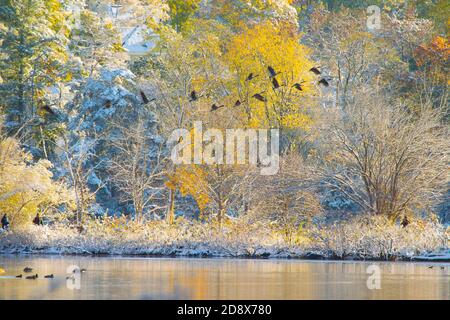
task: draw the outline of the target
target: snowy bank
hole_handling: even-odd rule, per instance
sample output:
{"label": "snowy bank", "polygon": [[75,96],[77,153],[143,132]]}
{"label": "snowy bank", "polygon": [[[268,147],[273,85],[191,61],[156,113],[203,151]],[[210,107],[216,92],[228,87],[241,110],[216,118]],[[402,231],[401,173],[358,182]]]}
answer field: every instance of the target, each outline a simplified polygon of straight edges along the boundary
{"label": "snowy bank", "polygon": [[171,227],[164,222],[153,222],[143,225],[128,222],[117,219],[105,222],[93,221],[81,232],[76,228],[59,224],[51,226],[32,226],[13,232],[3,232],[0,236],[0,253],[15,254],[75,254],[98,255],[121,255],[215,257],[278,258],[333,259],[374,260],[421,260],[450,261],[450,256],[448,232],[439,224],[428,222],[412,224],[406,228],[395,225],[386,225],[379,222],[358,219],[354,221],[324,226],[311,226],[309,231],[300,235],[293,241],[287,241],[279,230],[275,230],[264,224],[243,225],[232,222],[225,225],[220,229],[216,224],[205,224],[184,220]]}

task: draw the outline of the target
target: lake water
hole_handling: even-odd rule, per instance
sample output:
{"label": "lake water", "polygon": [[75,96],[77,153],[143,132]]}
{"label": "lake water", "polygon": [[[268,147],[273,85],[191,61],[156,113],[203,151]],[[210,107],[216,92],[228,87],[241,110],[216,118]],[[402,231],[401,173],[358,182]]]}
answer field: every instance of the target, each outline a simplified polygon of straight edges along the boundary
{"label": "lake water", "polygon": [[[90,257],[62,256],[10,256],[0,255],[0,267],[7,272],[0,275],[0,299],[246,299],[400,299],[450,299],[450,264],[446,263],[362,262],[351,262],[288,260],[201,259],[167,258]],[[367,282],[369,275],[366,270],[372,263],[379,267],[381,289],[368,289]],[[37,280],[18,279],[13,276],[21,274],[26,266],[32,267],[40,275]],[[69,266],[78,266],[87,270],[74,280],[66,279]],[[43,279],[44,274],[55,274],[55,279]]]}

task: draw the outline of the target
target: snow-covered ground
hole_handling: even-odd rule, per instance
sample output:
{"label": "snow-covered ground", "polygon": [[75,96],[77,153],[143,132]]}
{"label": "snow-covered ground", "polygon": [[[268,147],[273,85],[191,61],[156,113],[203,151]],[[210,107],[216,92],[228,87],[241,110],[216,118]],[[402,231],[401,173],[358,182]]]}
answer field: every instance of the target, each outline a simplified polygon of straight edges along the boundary
{"label": "snow-covered ground", "polygon": [[441,250],[433,252],[429,252],[421,255],[414,256],[412,260],[421,261],[432,261],[439,262],[441,261],[450,262],[450,249],[448,249],[442,248]]}
{"label": "snow-covered ground", "polygon": [[442,226],[431,224],[412,225],[405,229],[399,226],[363,225],[355,222],[312,229],[307,233],[289,242],[282,234],[262,224],[242,225],[231,223],[220,229],[215,225],[204,224],[185,221],[172,227],[163,222],[156,222],[146,225],[112,222],[106,223],[92,223],[81,233],[75,228],[60,225],[36,227],[32,226],[17,232],[3,232],[0,236],[0,253],[17,254],[87,254],[175,256],[217,257],[282,258],[381,260],[419,260],[450,261],[450,250],[448,244],[448,235]]}

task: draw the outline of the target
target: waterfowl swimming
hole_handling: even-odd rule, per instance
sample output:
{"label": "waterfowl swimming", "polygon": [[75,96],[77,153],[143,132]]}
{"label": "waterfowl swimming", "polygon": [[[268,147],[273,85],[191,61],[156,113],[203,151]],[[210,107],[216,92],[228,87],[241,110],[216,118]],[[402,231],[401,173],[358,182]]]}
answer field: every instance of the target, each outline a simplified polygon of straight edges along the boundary
{"label": "waterfowl swimming", "polygon": [[45,275],[44,278],[53,279],[54,277],[54,275],[52,274],[48,275]]}
{"label": "waterfowl swimming", "polygon": [[83,268],[81,269],[77,269],[73,270],[73,272],[74,274],[79,272],[80,273],[85,273],[87,270]]}
{"label": "waterfowl swimming", "polygon": [[26,279],[34,280],[38,278],[38,274],[36,274],[32,276],[27,276]]}
{"label": "waterfowl swimming", "polygon": [[17,274],[16,278],[22,278],[22,274],[18,275]]}
{"label": "waterfowl swimming", "polygon": [[33,268],[27,267],[26,267],[22,270],[26,273],[29,273],[33,271]]}
{"label": "waterfowl swimming", "polygon": [[428,269],[433,269],[433,266],[428,266]]}

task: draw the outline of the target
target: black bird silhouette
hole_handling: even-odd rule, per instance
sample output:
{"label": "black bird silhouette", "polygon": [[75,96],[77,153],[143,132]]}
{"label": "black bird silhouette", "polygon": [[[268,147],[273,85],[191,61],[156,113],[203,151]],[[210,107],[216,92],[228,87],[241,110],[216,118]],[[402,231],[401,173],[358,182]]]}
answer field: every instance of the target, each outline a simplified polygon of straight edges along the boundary
{"label": "black bird silhouette", "polygon": [[443,266],[441,266],[441,270],[444,270],[446,268]]}
{"label": "black bird silhouette", "polygon": [[225,106],[223,105],[218,106],[215,104],[214,103],[211,107],[211,112],[218,110],[219,108],[223,108]]}
{"label": "black bird silhouette", "polygon": [[37,213],[37,214],[33,220],[33,222],[32,220],[33,224],[38,225],[38,226],[43,224],[42,221],[42,220],[39,215],[39,213]]}
{"label": "black bird silhouette", "polygon": [[22,278],[22,274],[18,275],[17,274],[16,278]]}
{"label": "black bird silhouette", "polygon": [[247,76],[246,81],[250,81],[257,77],[259,75],[253,75],[255,74],[251,73]]}
{"label": "black bird silhouette", "polygon": [[48,275],[45,275],[44,278],[53,279],[54,277],[54,275],[52,274]]}
{"label": "black bird silhouette", "polygon": [[84,230],[85,232],[85,227],[84,229],[83,225],[80,225],[76,227],[77,231],[81,234]]}
{"label": "black bird silhouette", "polygon": [[[145,105],[151,102],[147,97],[145,93],[141,90],[140,89],[140,94],[144,105]],[[153,98],[152,102],[154,100]]]}
{"label": "black bird silhouette", "polygon": [[108,109],[112,107],[112,102],[109,100],[107,100],[104,104],[104,108]]}
{"label": "black bird silhouette", "polygon": [[51,108],[50,106],[46,105],[45,105],[41,107],[44,111],[52,115],[55,115],[55,113]]}
{"label": "black bird silhouette", "polygon": [[27,267],[26,266],[23,270],[23,272],[28,273],[32,272],[33,270],[33,268]]}
{"label": "black bird silhouette", "polygon": [[7,230],[9,229],[9,220],[7,216],[7,214],[4,214],[1,220],[1,228]]}
{"label": "black bird silhouette", "polygon": [[294,88],[300,91],[303,91],[303,89],[300,83],[295,83],[293,86]]}
{"label": "black bird silhouette", "polygon": [[433,269],[433,266],[428,266],[428,269]]}
{"label": "black bird silhouette", "polygon": [[401,224],[403,228],[407,227],[409,224],[410,223],[407,217],[408,216],[404,216],[403,220],[402,220]]}
{"label": "black bird silhouette", "polygon": [[267,99],[259,93],[255,94],[252,97],[262,102],[267,102]]}
{"label": "black bird silhouette", "polygon": [[241,104],[243,103],[247,101],[248,100],[244,100],[240,101],[242,100],[237,100],[234,105],[236,107],[243,105]]}
{"label": "black bird silhouette", "polygon": [[270,78],[272,78],[276,77],[279,73],[279,72],[277,73],[273,67],[269,66],[267,67],[269,68],[267,68],[269,72],[270,76]]}
{"label": "black bird silhouette", "polygon": [[190,102],[196,101],[200,98],[195,90],[193,90],[190,94]]}
{"label": "black bird silhouette", "polygon": [[38,278],[38,274],[36,274],[32,276],[27,276],[26,279],[34,280]]}
{"label": "black bird silhouette", "polygon": [[321,74],[320,70],[316,67],[314,67],[309,70],[309,71],[317,75],[320,75]]}
{"label": "black bird silhouette", "polygon": [[325,86],[326,87],[330,86],[329,85],[329,82],[324,78],[323,78],[318,82],[319,86],[321,84]]}
{"label": "black bird silhouette", "polygon": [[280,88],[280,85],[276,78],[274,78],[276,77],[272,78],[272,84],[275,90],[276,89]]}

